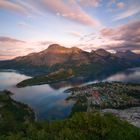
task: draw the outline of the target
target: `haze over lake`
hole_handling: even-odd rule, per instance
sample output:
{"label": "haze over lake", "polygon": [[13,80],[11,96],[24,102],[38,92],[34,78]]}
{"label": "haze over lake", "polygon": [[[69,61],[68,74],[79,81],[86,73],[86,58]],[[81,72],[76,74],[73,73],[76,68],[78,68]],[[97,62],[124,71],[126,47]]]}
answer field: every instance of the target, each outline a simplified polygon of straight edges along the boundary
{"label": "haze over lake", "polygon": [[[50,120],[57,119],[62,119],[66,117],[70,114],[74,101],[66,101],[65,99],[68,97],[69,93],[65,93],[64,91],[69,88],[78,84],[79,83],[76,83],[72,85],[69,84],[71,83],[61,82],[51,85],[46,84],[44,85],[33,86],[22,88],[17,88],[16,85],[19,82],[30,77],[19,73],[15,71],[3,71],[1,72],[0,73],[0,90],[8,89],[9,90],[15,94],[11,97],[16,100],[27,104],[35,110],[36,115],[37,119],[46,119]],[[125,71],[112,75],[101,81],[114,81],[127,82],[140,83],[140,68],[132,68],[134,69],[129,69]],[[98,80],[96,80],[92,82],[97,82],[101,80],[96,79]]]}

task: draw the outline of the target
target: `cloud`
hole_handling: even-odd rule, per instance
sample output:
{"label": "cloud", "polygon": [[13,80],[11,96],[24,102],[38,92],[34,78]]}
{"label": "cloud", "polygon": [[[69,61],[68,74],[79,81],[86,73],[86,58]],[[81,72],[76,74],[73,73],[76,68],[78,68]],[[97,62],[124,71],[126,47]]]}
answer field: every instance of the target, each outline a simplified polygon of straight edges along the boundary
{"label": "cloud", "polygon": [[[16,12],[17,13],[23,14],[30,17],[35,16],[45,16],[45,12],[48,11],[56,15],[58,15],[66,19],[71,20],[75,22],[77,22],[81,24],[90,26],[94,27],[99,26],[101,25],[100,21],[95,18],[92,17],[85,12],[79,4],[78,1],[74,0],[70,0],[66,1],[60,0],[52,1],[54,0],[48,0],[32,1],[34,0],[26,1],[17,0],[13,1],[1,0],[0,3],[0,8]],[[88,1],[87,2],[87,4],[97,6],[100,0],[90,0]],[[85,4],[86,2],[86,1],[82,0]]]}
{"label": "cloud", "polygon": [[120,14],[116,16],[113,20],[114,21],[120,20],[130,17],[139,13],[140,11],[140,4],[134,4],[130,6],[127,10]]}
{"label": "cloud", "polygon": [[89,51],[94,49],[103,48],[107,50],[128,50],[128,49],[136,52],[140,52],[140,51],[138,51],[140,48],[140,21],[135,21],[113,28],[104,28],[99,31],[99,32],[92,33],[84,36],[80,39],[77,45],[83,49]]}
{"label": "cloud", "polygon": [[25,48],[28,46],[27,42],[25,42],[25,41],[14,38],[2,36],[0,36],[0,51],[1,49],[0,54],[0,60],[6,59],[10,59],[15,57],[18,56],[26,54]]}
{"label": "cloud", "polygon": [[116,6],[120,9],[123,9],[125,6],[126,5],[122,2],[120,2],[116,4],[118,5]]}
{"label": "cloud", "polygon": [[49,41],[39,41],[35,44],[41,46],[51,45],[49,44],[55,44],[57,42]]}
{"label": "cloud", "polygon": [[124,2],[119,2],[116,0],[110,0],[107,5],[108,9],[106,10],[109,12],[118,12],[116,11],[121,10],[125,8],[126,7]]}
{"label": "cloud", "polygon": [[100,25],[101,24],[97,19],[93,18],[90,16],[84,11],[82,9],[77,3],[76,1],[73,1],[73,3],[70,3],[58,0],[54,2],[54,1],[47,0],[43,0],[44,4],[44,5],[47,9],[48,10],[51,12],[56,14],[67,19],[80,23],[84,25],[93,26],[95,27]]}
{"label": "cloud", "polygon": [[68,32],[69,35],[76,37],[82,37],[82,33],[81,32],[71,31],[73,32]]}
{"label": "cloud", "polygon": [[4,9],[17,13],[15,14],[19,14],[24,15],[28,17],[39,16],[44,16],[44,15],[43,11],[40,10],[37,5],[37,1],[35,2],[31,1],[33,0],[27,0],[29,1],[25,0],[24,1],[18,0],[12,1],[4,0],[0,0],[0,9]]}
{"label": "cloud", "polygon": [[115,1],[117,0],[109,0],[108,4],[107,4],[109,7],[117,2]]}
{"label": "cloud", "polygon": [[16,12],[16,13],[20,13],[26,15],[27,14],[27,10],[25,8],[20,5],[16,3],[5,0],[0,0],[0,8],[5,9]]}
{"label": "cloud", "polygon": [[137,38],[138,36],[139,38],[140,32],[140,22],[139,20],[137,21],[130,22],[124,25],[119,26],[116,28],[105,28],[101,30],[101,35],[105,37],[110,37],[114,39],[120,40],[121,39],[128,39],[128,40]]}
{"label": "cloud", "polygon": [[17,4],[18,4],[23,7],[25,8],[28,13],[29,17],[31,16],[32,17],[31,15],[35,15],[44,16],[44,15],[43,11],[40,10],[37,5],[38,5],[37,0],[36,2],[32,0],[23,0],[25,1],[21,0],[16,0]]}
{"label": "cloud", "polygon": [[0,42],[13,43],[27,43],[24,41],[13,38],[2,36],[0,36]]}
{"label": "cloud", "polygon": [[31,25],[24,22],[20,22],[19,21],[18,26],[25,29],[34,29],[32,25],[31,27]]}
{"label": "cloud", "polygon": [[[101,30],[101,36],[105,38],[107,38],[111,40],[121,42],[117,44],[114,46],[114,49],[116,45],[117,50],[118,49],[129,49],[134,50],[140,48],[140,21],[134,21],[132,22],[131,22],[127,24],[119,26],[116,28],[106,28]],[[108,45],[110,46],[109,43]],[[113,46],[112,47],[113,49]]]}
{"label": "cloud", "polygon": [[78,1],[80,5],[86,7],[84,6],[91,7],[98,7],[101,1],[102,0],[80,0]]}
{"label": "cloud", "polygon": [[0,36],[0,60],[11,59],[12,59],[18,56],[22,56],[26,55],[30,53],[37,52],[41,51],[47,48],[49,44],[55,43],[51,41],[25,41],[21,40],[11,37]]}

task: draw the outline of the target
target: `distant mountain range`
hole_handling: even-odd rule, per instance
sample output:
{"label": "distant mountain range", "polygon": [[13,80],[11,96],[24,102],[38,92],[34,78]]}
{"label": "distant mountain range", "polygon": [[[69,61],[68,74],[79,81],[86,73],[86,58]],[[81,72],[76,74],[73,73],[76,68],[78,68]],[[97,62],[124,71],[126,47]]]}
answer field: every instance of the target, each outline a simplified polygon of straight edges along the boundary
{"label": "distant mountain range", "polygon": [[132,52],[128,50],[129,51],[121,52],[117,52],[114,54],[107,51],[103,49],[99,49],[95,51],[87,52],[75,47],[69,48],[64,47],[57,44],[52,44],[46,49],[38,53],[32,53],[28,55],[20,57],[15,58],[15,59],[4,61],[0,61],[0,69],[14,69],[29,75],[39,75],[46,74],[57,71],[63,68],[64,69],[66,70],[71,69],[76,76],[81,77],[97,77],[101,75],[104,75],[112,73],[129,68],[140,66],[140,55]]}

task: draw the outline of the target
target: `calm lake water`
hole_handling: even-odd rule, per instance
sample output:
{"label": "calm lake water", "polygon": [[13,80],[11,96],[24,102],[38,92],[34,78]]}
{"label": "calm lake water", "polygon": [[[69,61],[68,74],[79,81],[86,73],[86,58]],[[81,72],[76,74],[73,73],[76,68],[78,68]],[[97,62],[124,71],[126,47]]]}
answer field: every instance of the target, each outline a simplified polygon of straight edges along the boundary
{"label": "calm lake water", "polygon": [[[66,101],[65,99],[68,97],[69,93],[64,93],[65,90],[78,84],[79,83],[72,85],[70,83],[62,82],[50,85],[47,84],[43,85],[33,86],[22,88],[17,88],[15,85],[19,82],[30,77],[27,76],[19,73],[15,71],[4,71],[0,72],[0,90],[8,89],[15,94],[11,97],[16,100],[24,103],[29,105],[32,109],[33,108],[36,114],[37,119],[43,120],[46,119],[50,120],[57,119],[62,119],[67,117],[70,113],[74,103],[73,101]],[[133,68],[135,69],[131,69],[112,75],[101,81],[114,81],[129,82],[140,83],[140,68]],[[91,82],[85,83],[84,84],[94,83],[95,82],[99,82],[98,78],[97,80]]]}

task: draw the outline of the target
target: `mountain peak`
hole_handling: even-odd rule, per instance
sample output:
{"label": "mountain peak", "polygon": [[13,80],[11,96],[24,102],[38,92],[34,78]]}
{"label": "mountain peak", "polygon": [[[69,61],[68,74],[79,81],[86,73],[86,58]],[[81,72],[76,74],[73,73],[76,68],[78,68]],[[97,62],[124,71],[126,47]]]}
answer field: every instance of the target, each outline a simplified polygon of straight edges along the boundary
{"label": "mountain peak", "polygon": [[120,55],[118,54],[123,55],[125,55],[123,54],[128,55],[137,55],[135,53],[130,50],[125,50],[127,51],[117,51],[116,54]]}
{"label": "mountain peak", "polygon": [[79,51],[83,51],[81,49],[77,47],[67,48],[62,46],[58,44],[53,44],[51,45],[46,49],[49,50],[61,49],[65,49],[78,52]]}
{"label": "mountain peak", "polygon": [[61,46],[58,44],[53,44],[51,45],[45,50],[41,52],[45,52],[48,53],[46,52],[57,53],[70,53],[74,52],[75,53],[79,53],[83,51],[79,48],[77,47],[75,47],[69,48]]}
{"label": "mountain peak", "polygon": [[48,50],[52,49],[63,48],[63,47],[58,44],[52,44],[46,49],[50,49]]}
{"label": "mountain peak", "polygon": [[131,59],[137,59],[139,57],[138,54],[135,53],[130,50],[125,50],[127,51],[118,51],[116,52],[116,56],[120,58]]}
{"label": "mountain peak", "polygon": [[102,56],[107,56],[111,54],[107,51],[101,48],[102,49],[97,49],[95,52],[96,54]]}
{"label": "mountain peak", "polygon": [[76,53],[81,52],[83,51],[79,48],[77,47],[76,47],[71,47],[73,48],[69,48],[74,52],[78,52]]}
{"label": "mountain peak", "polygon": [[45,53],[63,53],[69,49],[58,44],[53,44],[51,45],[46,49],[41,52],[41,54],[43,53],[47,54]]}
{"label": "mountain peak", "polygon": [[135,53],[130,50],[126,50],[125,53],[131,55],[135,55]]}

